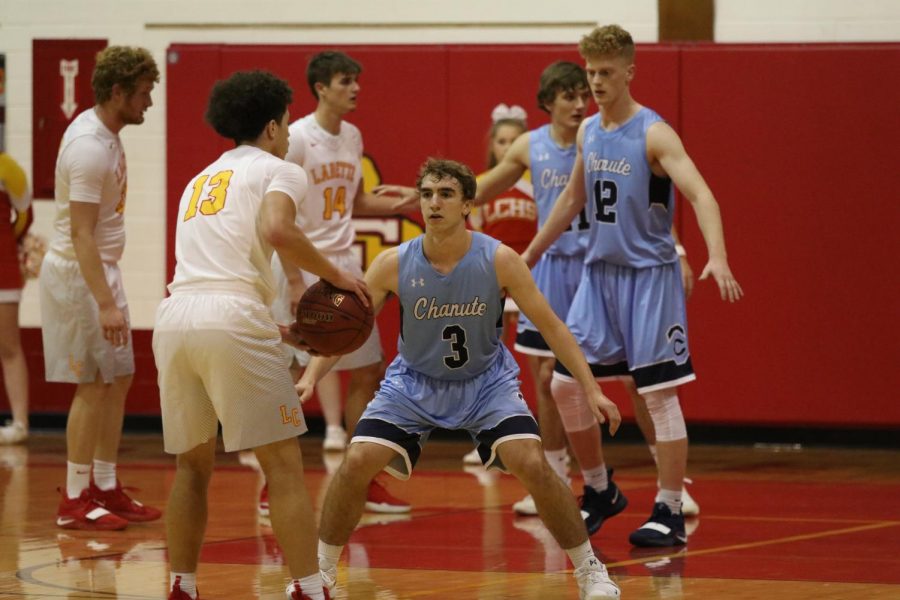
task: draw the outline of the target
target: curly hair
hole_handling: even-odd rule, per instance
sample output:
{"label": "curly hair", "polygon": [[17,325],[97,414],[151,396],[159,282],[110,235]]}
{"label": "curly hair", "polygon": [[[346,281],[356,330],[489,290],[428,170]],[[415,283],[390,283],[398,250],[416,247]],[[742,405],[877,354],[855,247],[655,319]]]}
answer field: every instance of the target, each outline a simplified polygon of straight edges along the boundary
{"label": "curly hair", "polygon": [[333,78],[336,74],[358,75],[362,73],[362,65],[342,52],[330,50],[315,54],[308,63],[306,73],[308,86],[314,98],[318,99],[318,94],[315,88],[316,83],[320,83],[326,86],[330,85]]}
{"label": "curly hair", "polygon": [[420,167],[416,182],[416,189],[421,190],[422,183],[427,177],[435,182],[445,178],[454,178],[460,185],[464,200],[473,200],[476,193],[477,185],[475,176],[470,168],[464,164],[456,161],[431,157]]}
{"label": "curly hair", "polygon": [[547,106],[552,103],[560,91],[575,91],[589,88],[584,68],[575,63],[567,61],[557,61],[545,68],[540,77],[539,88],[537,95],[537,101],[540,109],[549,113]]}
{"label": "curly hair", "polygon": [[233,140],[237,144],[257,139],[268,123],[273,120],[280,122],[292,100],[292,91],[287,82],[267,71],[256,70],[250,71],[235,72],[228,79],[217,81],[211,92],[205,117],[206,121],[223,137]]}
{"label": "curly hair", "polygon": [[160,73],[155,61],[149,51],[140,47],[116,46],[110,46],[96,54],[96,62],[91,81],[96,103],[101,104],[108,101],[112,96],[112,88],[117,83],[129,95],[135,91],[140,80],[152,80],[155,84],[160,78]]}
{"label": "curly hair", "polygon": [[579,44],[579,53],[586,59],[607,56],[622,57],[632,61],[635,53],[635,46],[631,34],[618,25],[613,24],[595,28],[590,33],[583,36]]}

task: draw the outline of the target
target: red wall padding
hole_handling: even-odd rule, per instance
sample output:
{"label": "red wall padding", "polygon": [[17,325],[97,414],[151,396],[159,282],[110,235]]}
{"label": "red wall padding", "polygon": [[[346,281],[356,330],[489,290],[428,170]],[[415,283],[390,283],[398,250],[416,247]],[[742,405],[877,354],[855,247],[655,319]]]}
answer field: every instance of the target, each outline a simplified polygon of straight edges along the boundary
{"label": "red wall padding", "polygon": [[[691,348],[699,379],[681,390],[689,423],[857,426],[897,426],[900,422],[898,359],[900,352],[897,303],[898,206],[900,121],[895,117],[900,98],[900,44],[857,44],[853,45],[640,46],[633,95],[662,114],[681,133],[690,154],[710,184],[723,210],[730,263],[748,296],[736,306],[721,302],[712,282],[702,282],[689,303]],[[547,121],[534,104],[540,70],[555,59],[579,60],[572,46],[366,46],[344,47],[364,65],[360,109],[349,118],[363,131],[367,154],[375,160],[383,181],[410,184],[419,164],[432,153],[456,158],[482,170],[490,109],[500,101],[526,107],[532,128]],[[294,90],[293,118],[310,112],[315,104],[303,78],[307,58],[322,46],[172,45],[167,70],[167,183],[170,216],[188,179],[228,147],[202,120],[212,82],[240,69],[266,68],[289,80]],[[139,373],[129,401],[129,413],[159,412],[148,332],[136,332]],[[703,268],[705,248],[689,207],[681,206],[681,232],[697,276]],[[387,355],[396,353],[396,308],[388,305],[379,320]],[[36,381],[32,402],[36,411],[66,409],[70,394],[50,400]],[[174,221],[168,225],[168,274],[172,274]],[[617,385],[608,387],[627,415],[633,413]],[[39,344],[39,336],[26,331],[26,342]],[[530,378],[522,376],[528,397]]]}

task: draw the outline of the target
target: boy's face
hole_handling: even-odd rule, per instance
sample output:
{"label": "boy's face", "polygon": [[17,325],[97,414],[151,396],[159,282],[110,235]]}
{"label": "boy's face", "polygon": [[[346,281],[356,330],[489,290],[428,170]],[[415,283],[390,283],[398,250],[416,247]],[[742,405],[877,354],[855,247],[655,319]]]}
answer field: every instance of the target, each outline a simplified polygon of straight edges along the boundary
{"label": "boy's face", "polygon": [[113,88],[113,94],[112,99],[118,110],[118,114],[122,122],[127,125],[136,125],[144,122],[144,112],[153,105],[151,94],[156,83],[151,79],[139,79],[134,91],[130,94],[125,93],[123,89],[117,83]]}
{"label": "boy's face", "polygon": [[319,92],[319,102],[325,102],[341,114],[352,112],[357,108],[357,98],[360,88],[356,74],[337,73],[333,76],[329,85],[325,86],[319,85],[317,88]]}
{"label": "boy's face", "polygon": [[596,103],[601,107],[614,103],[627,89],[634,75],[634,63],[627,58],[620,56],[603,55],[587,58],[585,68],[591,92]]}
{"label": "boy's face", "polygon": [[432,175],[426,175],[419,186],[420,205],[427,228],[443,230],[457,226],[464,221],[471,210],[471,202],[464,199],[461,185],[455,178],[446,176],[436,181]]}
{"label": "boy's face", "polygon": [[275,146],[273,150],[273,154],[278,157],[283,159],[288,151],[289,145],[289,129],[290,119],[289,110],[286,109],[280,123],[278,123],[275,132]]}
{"label": "boy's face", "polygon": [[587,114],[591,92],[589,88],[581,86],[570,90],[559,90],[554,99],[547,107],[550,113],[552,122],[559,126],[577,129]]}

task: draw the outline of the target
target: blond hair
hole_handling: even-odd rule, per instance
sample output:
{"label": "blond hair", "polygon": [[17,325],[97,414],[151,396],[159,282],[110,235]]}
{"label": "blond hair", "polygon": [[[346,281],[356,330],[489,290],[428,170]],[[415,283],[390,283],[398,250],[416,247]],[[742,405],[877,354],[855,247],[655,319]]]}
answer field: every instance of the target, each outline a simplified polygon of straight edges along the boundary
{"label": "blond hair", "polygon": [[159,81],[160,75],[158,68],[150,52],[144,48],[123,46],[109,46],[97,54],[95,66],[91,81],[96,103],[101,104],[109,100],[112,96],[112,88],[117,83],[129,95],[134,93],[140,80]]}
{"label": "blond hair", "polygon": [[596,28],[588,34],[584,35],[579,44],[579,51],[582,57],[586,59],[608,56],[622,57],[632,61],[635,53],[634,43],[630,33],[618,25],[604,25]]}

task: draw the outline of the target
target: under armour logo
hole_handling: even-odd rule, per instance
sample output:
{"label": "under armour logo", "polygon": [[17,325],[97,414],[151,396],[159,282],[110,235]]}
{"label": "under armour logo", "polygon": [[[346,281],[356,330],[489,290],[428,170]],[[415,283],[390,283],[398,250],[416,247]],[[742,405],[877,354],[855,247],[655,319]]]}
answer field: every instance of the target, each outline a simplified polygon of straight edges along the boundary
{"label": "under armour logo", "polygon": [[550,159],[550,154],[548,153],[538,153],[536,156],[537,161],[545,161]]}
{"label": "under armour logo", "polygon": [[411,286],[415,288],[416,287],[424,287],[425,283],[425,282],[424,278],[412,278],[411,281]]}

